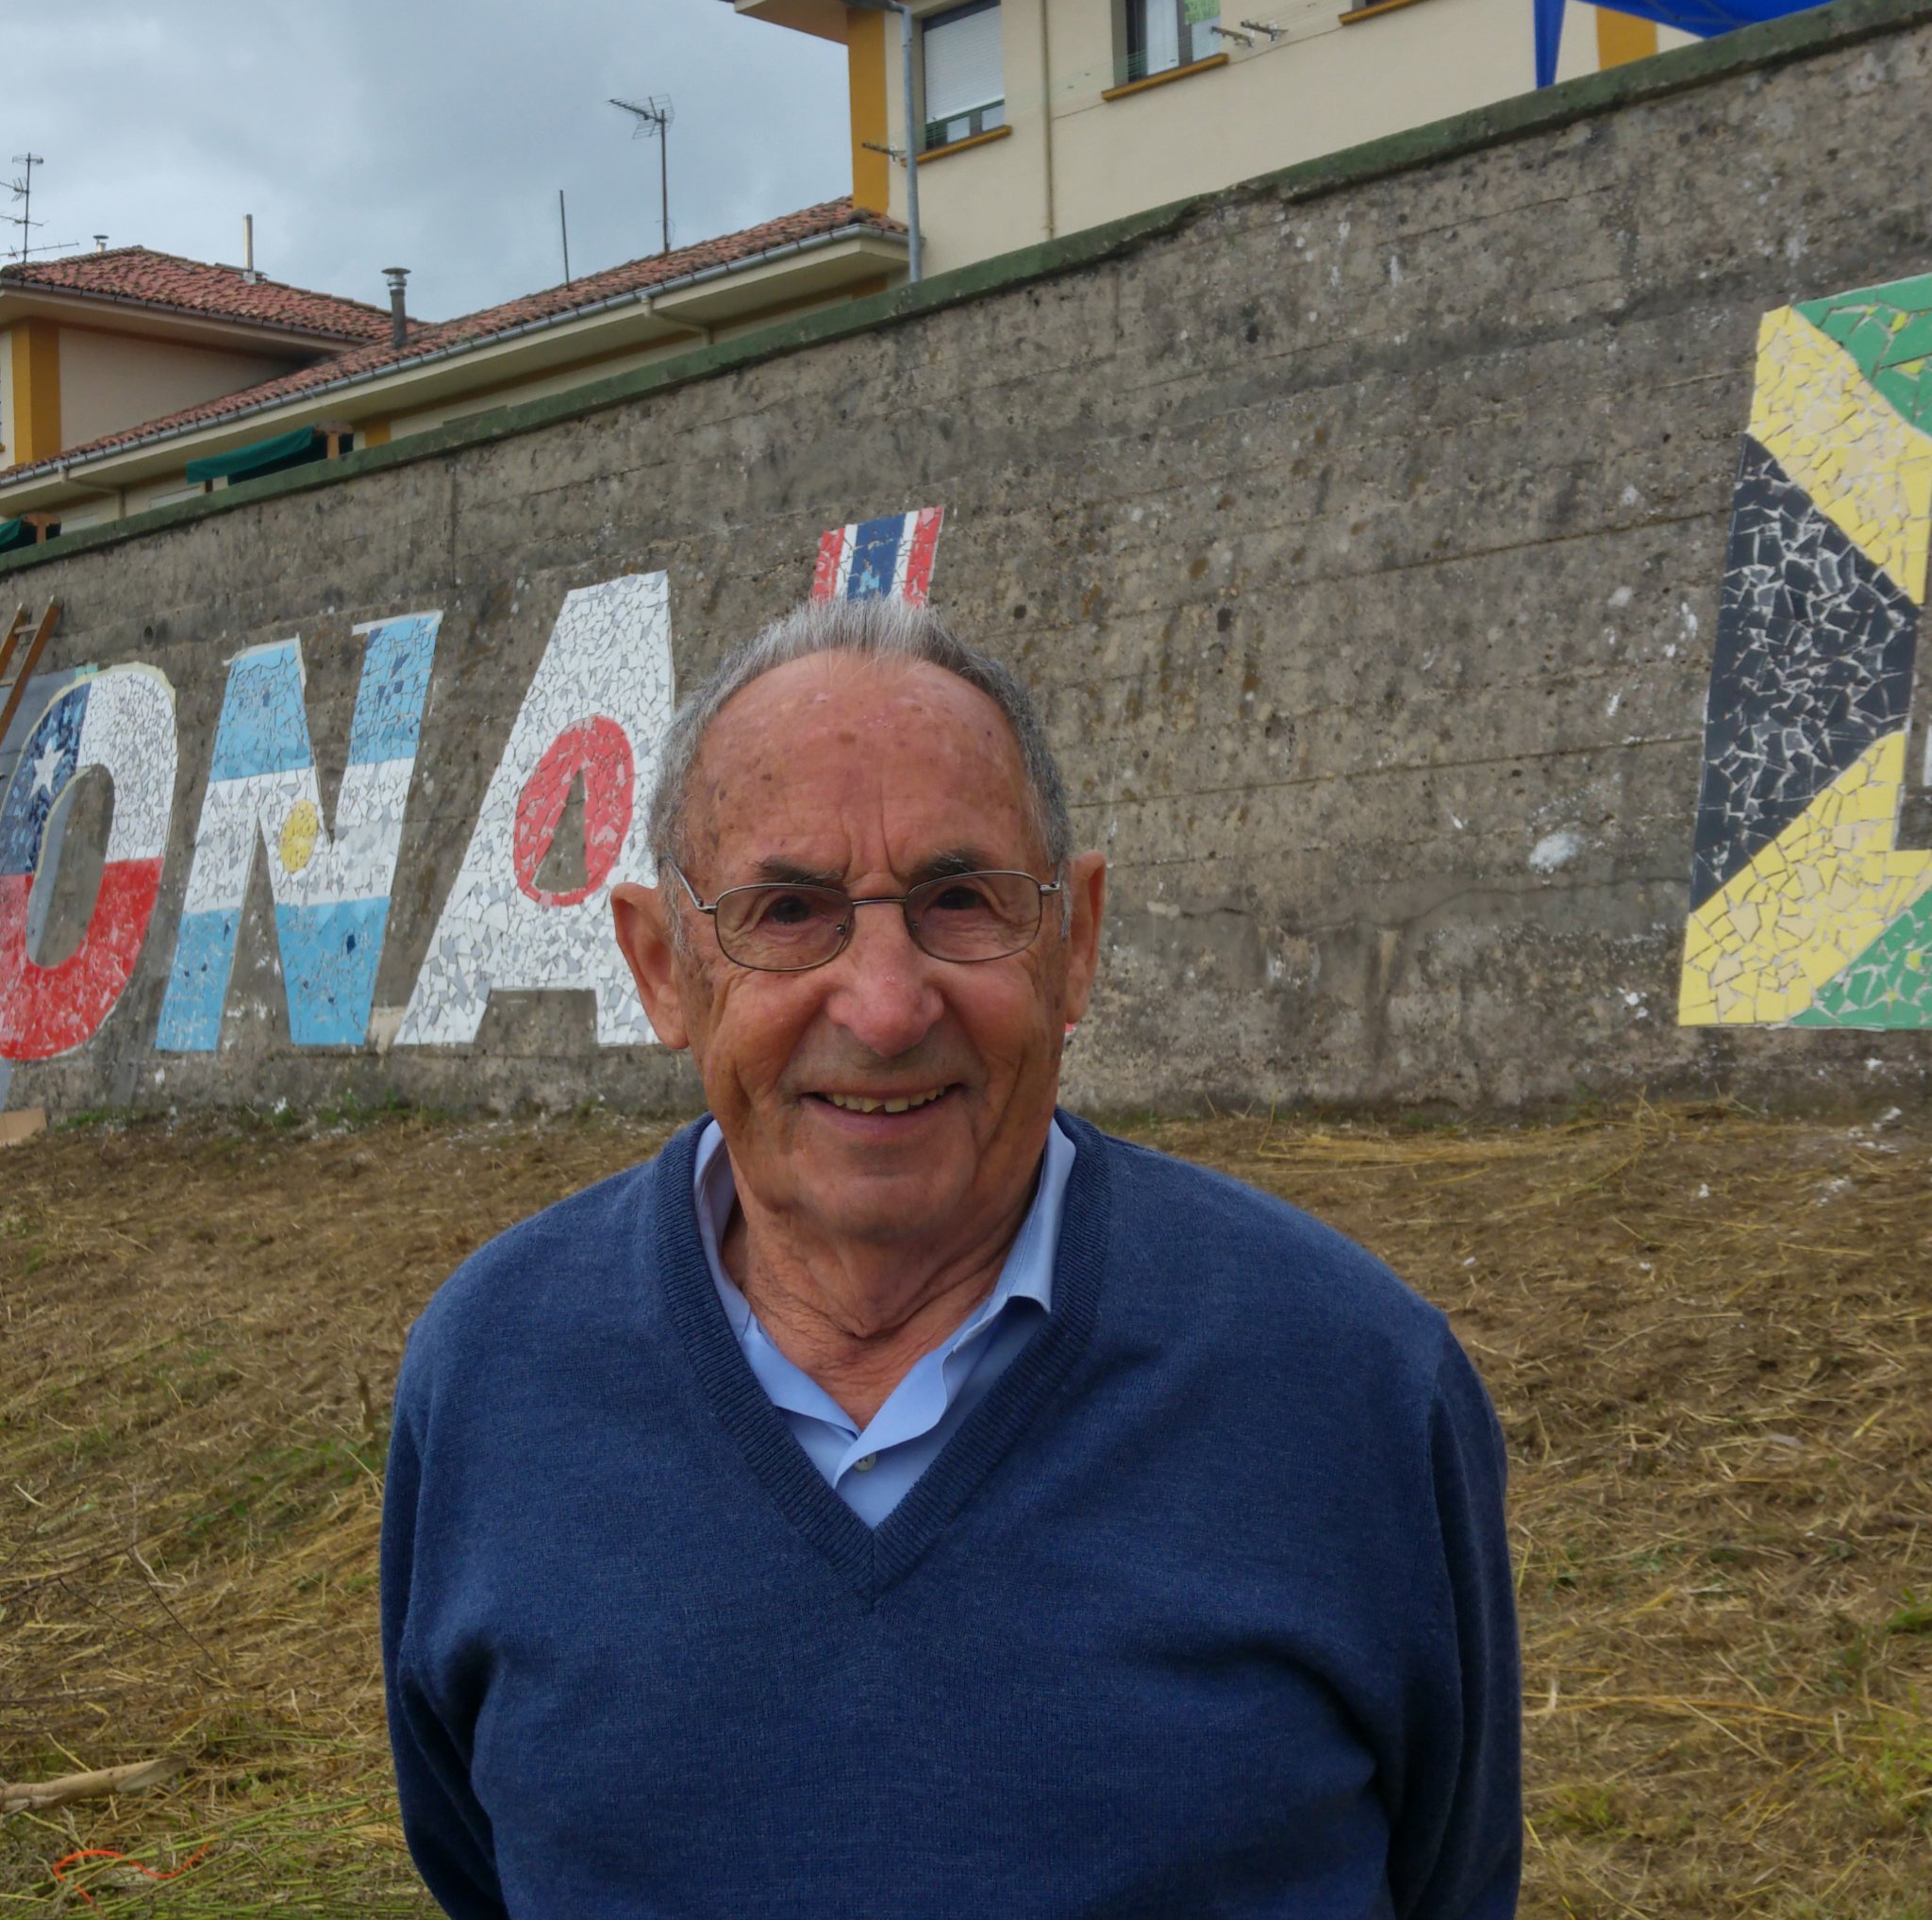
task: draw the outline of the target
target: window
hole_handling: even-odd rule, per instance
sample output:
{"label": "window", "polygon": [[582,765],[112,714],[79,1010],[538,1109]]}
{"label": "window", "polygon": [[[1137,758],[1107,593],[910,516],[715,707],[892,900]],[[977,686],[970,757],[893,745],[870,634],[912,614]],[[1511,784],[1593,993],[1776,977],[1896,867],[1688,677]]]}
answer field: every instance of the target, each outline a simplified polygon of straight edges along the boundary
{"label": "window", "polygon": [[1219,0],[1125,0],[1125,55],[1122,82],[1127,83],[1209,58],[1221,49],[1219,37],[1214,30],[1220,19]]}
{"label": "window", "polygon": [[926,17],[922,25],[924,126],[922,147],[942,146],[1004,125],[1004,87],[998,0],[974,0],[970,4]]}

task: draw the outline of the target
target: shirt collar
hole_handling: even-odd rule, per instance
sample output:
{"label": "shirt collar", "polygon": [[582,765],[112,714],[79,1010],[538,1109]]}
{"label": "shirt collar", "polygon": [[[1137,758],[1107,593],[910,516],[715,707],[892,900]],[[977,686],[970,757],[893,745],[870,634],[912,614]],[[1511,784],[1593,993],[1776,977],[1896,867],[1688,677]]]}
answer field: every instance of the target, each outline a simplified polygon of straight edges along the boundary
{"label": "shirt collar", "polygon": [[[941,1350],[948,1355],[989,1325],[1015,1298],[1028,1299],[1051,1311],[1054,1264],[1066,1188],[1075,1156],[1075,1146],[1056,1119],[1051,1124],[1034,1196],[991,1292],[949,1338]],[[692,1175],[698,1225],[706,1257],[735,1337],[743,1344],[752,1329],[752,1308],[724,1270],[720,1247],[736,1200],[735,1178],[721,1129],[714,1119],[707,1121],[699,1139]]]}

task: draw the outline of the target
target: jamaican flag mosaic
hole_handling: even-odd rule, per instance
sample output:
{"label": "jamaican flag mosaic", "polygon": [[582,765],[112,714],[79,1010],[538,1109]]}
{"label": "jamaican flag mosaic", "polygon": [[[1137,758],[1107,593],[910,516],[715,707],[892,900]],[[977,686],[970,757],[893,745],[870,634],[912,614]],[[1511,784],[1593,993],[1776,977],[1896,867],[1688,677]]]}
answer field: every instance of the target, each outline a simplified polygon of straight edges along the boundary
{"label": "jamaican flag mosaic", "polygon": [[1778,309],[1760,323],[1753,405],[1734,499],[1707,710],[1679,1012],[1683,1025],[1757,1024],[1856,1027],[1932,1027],[1932,852],[1901,844],[1915,652],[1932,526],[1932,275]]}

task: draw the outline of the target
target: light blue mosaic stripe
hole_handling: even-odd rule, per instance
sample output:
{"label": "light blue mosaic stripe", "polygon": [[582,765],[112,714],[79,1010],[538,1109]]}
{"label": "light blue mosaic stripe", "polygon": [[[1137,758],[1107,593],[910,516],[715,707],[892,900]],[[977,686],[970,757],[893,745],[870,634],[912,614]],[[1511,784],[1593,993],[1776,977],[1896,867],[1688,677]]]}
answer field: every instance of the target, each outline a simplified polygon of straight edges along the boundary
{"label": "light blue mosaic stripe", "polygon": [[360,1046],[366,1037],[390,903],[387,895],[315,907],[276,907],[275,917],[292,1042],[299,1046]]}
{"label": "light blue mosaic stripe", "polygon": [[298,643],[291,641],[256,650],[231,663],[208,775],[211,781],[258,776],[305,768],[313,762],[303,689]]}
{"label": "light blue mosaic stripe", "polygon": [[156,1043],[157,1050],[171,1052],[213,1052],[218,1043],[222,1012],[233,962],[240,909],[212,910],[183,915],[159,1019]]}
{"label": "light blue mosaic stripe", "polygon": [[347,760],[353,764],[415,758],[441,615],[434,613],[386,621],[369,632],[352,727]]}

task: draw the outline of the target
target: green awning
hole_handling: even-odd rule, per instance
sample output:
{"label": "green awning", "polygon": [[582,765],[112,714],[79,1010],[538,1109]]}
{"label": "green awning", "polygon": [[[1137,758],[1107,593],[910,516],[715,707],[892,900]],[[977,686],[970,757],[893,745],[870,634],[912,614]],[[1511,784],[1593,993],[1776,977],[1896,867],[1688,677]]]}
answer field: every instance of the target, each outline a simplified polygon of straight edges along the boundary
{"label": "green awning", "polygon": [[306,426],[219,455],[189,461],[185,471],[190,483],[201,483],[225,477],[232,480],[245,476],[255,476],[298,465],[321,456],[324,447],[317,428]]}
{"label": "green awning", "polygon": [[0,522],[0,553],[35,543],[36,529],[25,520],[16,518]]}

